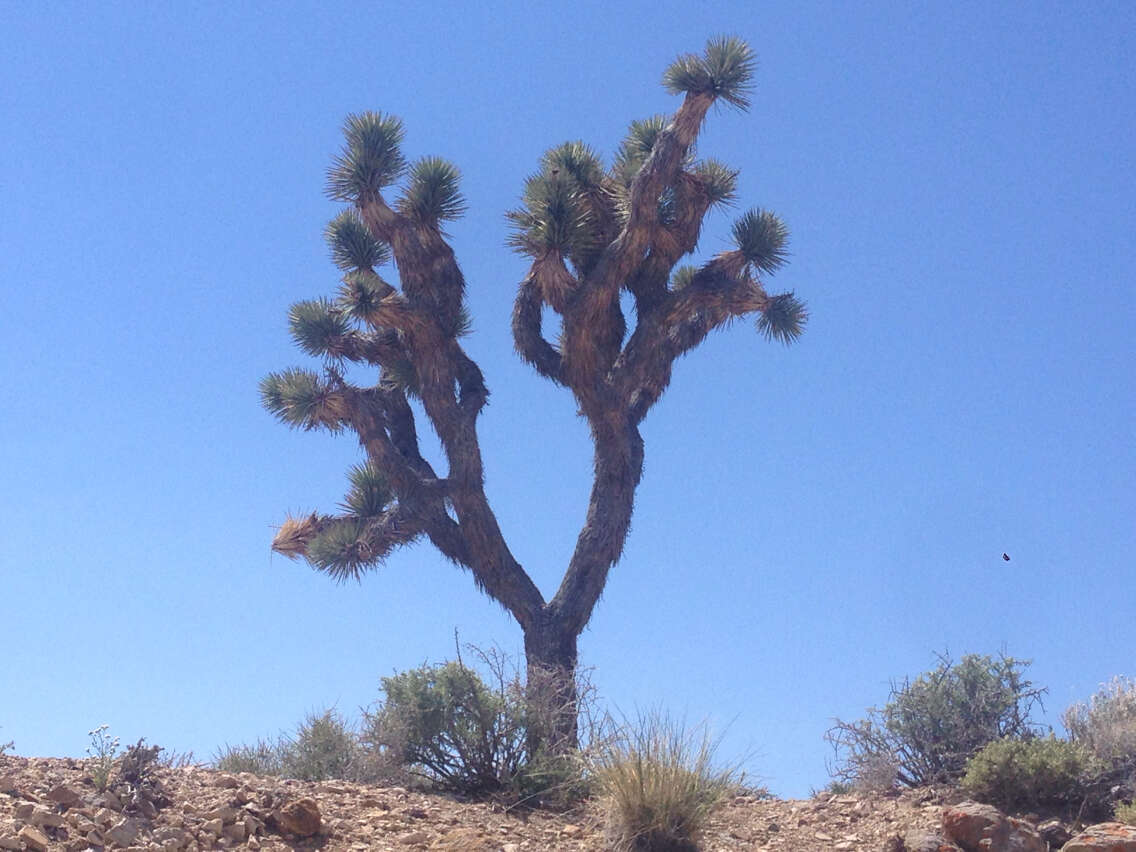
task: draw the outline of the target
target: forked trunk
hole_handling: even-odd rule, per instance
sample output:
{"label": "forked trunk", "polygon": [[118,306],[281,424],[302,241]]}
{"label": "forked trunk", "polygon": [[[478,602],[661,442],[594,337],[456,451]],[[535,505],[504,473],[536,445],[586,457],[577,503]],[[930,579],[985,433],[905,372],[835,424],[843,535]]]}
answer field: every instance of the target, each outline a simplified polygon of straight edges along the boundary
{"label": "forked trunk", "polygon": [[528,748],[531,755],[540,753],[561,755],[578,748],[577,695],[575,676],[577,661],[577,635],[560,620],[545,614],[524,632],[524,639],[527,672],[526,689],[530,709],[533,713],[528,730]]}

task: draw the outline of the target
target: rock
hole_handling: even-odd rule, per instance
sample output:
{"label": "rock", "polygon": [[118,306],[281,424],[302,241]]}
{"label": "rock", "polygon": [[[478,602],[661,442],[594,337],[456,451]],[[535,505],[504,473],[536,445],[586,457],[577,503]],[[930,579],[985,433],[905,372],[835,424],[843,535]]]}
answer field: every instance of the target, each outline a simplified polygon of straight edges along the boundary
{"label": "rock", "polygon": [[166,826],[155,830],[153,836],[154,840],[165,845],[168,844],[176,844],[180,846],[188,845],[188,843],[191,838],[189,834],[182,829],[170,826]]}
{"label": "rock", "polygon": [[33,850],[33,852],[47,852],[48,848],[48,838],[35,827],[29,825],[24,827],[18,832],[18,837],[23,843],[28,850]]}
{"label": "rock", "polygon": [[299,837],[309,837],[319,832],[321,824],[321,816],[316,802],[309,798],[303,798],[286,804],[272,813],[277,824],[283,832],[293,834]]}
{"label": "rock", "polygon": [[407,845],[415,845],[426,844],[429,840],[429,833],[419,830],[408,833],[400,838],[400,843]]}
{"label": "rock", "polygon": [[247,834],[244,822],[235,822],[235,823],[225,826],[223,830],[223,836],[239,844],[245,841]]}
{"label": "rock", "polygon": [[1023,821],[1007,817],[994,807],[974,802],[965,802],[944,809],[942,817],[943,831],[946,837],[968,852],[1048,852],[1048,846],[1031,826]]}
{"label": "rock", "polygon": [[213,810],[205,814],[204,818],[208,820],[219,819],[225,824],[232,823],[236,821],[238,813],[238,809],[228,806],[213,809]]}
{"label": "rock", "polygon": [[242,824],[244,825],[246,836],[252,836],[260,832],[263,827],[263,822],[250,814],[244,814]]}
{"label": "rock", "polygon": [[139,834],[139,825],[132,819],[124,819],[108,830],[105,834],[105,838],[111,842],[124,847],[131,846]]}
{"label": "rock", "polygon": [[907,832],[899,848],[904,852],[962,852],[962,848],[939,834],[933,832],[916,830]]}
{"label": "rock", "polygon": [[1072,834],[1062,822],[1056,819],[1052,819],[1042,823],[1038,827],[1038,833],[1049,845],[1050,849],[1058,850],[1071,839]]}
{"label": "rock", "polygon": [[36,805],[31,812],[26,818],[29,823],[38,827],[58,828],[64,825],[65,821],[62,816],[44,807]]}
{"label": "rock", "polygon": [[1108,822],[1090,826],[1072,838],[1062,847],[1061,852],[1136,852],[1136,826],[1115,822]]}
{"label": "rock", "polygon": [[80,794],[73,788],[63,784],[59,784],[50,790],[47,796],[48,799],[62,805],[67,809],[77,804],[81,799]]}
{"label": "rock", "polygon": [[0,849],[5,850],[23,850],[24,846],[21,840],[15,835],[3,834],[5,835],[0,835]]}

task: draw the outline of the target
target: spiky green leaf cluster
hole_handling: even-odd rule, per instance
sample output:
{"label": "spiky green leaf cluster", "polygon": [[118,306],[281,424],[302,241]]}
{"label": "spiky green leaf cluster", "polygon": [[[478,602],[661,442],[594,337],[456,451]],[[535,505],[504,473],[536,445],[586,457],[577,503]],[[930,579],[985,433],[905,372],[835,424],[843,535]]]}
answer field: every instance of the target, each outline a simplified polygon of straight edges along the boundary
{"label": "spiky green leaf cluster", "polygon": [[377,274],[369,270],[355,270],[344,276],[336,304],[345,314],[355,319],[368,322],[383,299],[395,290]]}
{"label": "spiky green leaf cluster", "polygon": [[354,202],[362,197],[376,193],[396,180],[405,170],[406,162],[400,150],[404,129],[401,120],[394,116],[386,116],[379,112],[367,112],[349,115],[344,124],[345,144],[340,154],[336,156],[327,174],[327,194],[335,200]]}
{"label": "spiky green leaf cluster", "polygon": [[786,345],[790,344],[801,336],[808,319],[808,313],[806,305],[796,298],[793,292],[790,292],[771,297],[765,309],[759,314],[756,324],[757,330],[770,340],[776,340]]}
{"label": "spiky green leaf cluster", "polygon": [[712,159],[699,162],[692,171],[702,182],[703,187],[709,197],[711,204],[729,204],[735,201],[738,171],[730,168],[719,161]]}
{"label": "spiky green leaf cluster", "polygon": [[591,148],[580,140],[563,143],[549,150],[543,156],[541,162],[542,174],[563,179],[574,183],[578,190],[591,190],[600,188],[604,178],[604,167],[599,157]]}
{"label": "spiky green leaf cluster", "polygon": [[754,209],[747,212],[733,225],[733,236],[739,252],[744,256],[746,263],[765,273],[772,274],[787,261],[788,230],[784,223],[772,212]]}
{"label": "spiky green leaf cluster", "polygon": [[335,357],[341,353],[339,348],[343,338],[351,331],[350,319],[343,311],[325,298],[301,301],[292,305],[289,311],[289,328],[291,335],[299,347],[309,355]]}
{"label": "spiky green leaf cluster", "polygon": [[321,415],[326,389],[315,373],[298,368],[291,368],[278,373],[271,373],[262,380],[259,386],[262,404],[268,411],[287,424],[296,428],[313,429],[325,422]]}
{"label": "spiky green leaf cluster", "polygon": [[565,256],[587,253],[592,249],[595,236],[589,208],[585,198],[575,181],[564,175],[538,174],[527,179],[522,199],[523,208],[506,213],[514,231],[509,238],[509,245],[521,253],[538,258],[552,251]]}
{"label": "spiky green leaf cluster", "polygon": [[672,93],[709,94],[726,101],[741,109],[746,109],[750,106],[749,95],[752,89],[751,81],[755,65],[753,53],[745,42],[735,37],[722,37],[708,41],[704,55],[683,54],[664,72],[663,85]]}
{"label": "spiky green leaf cluster", "polygon": [[375,517],[383,513],[391,502],[392,496],[389,483],[383,473],[368,461],[363,464],[353,465],[349,472],[349,476],[352,486],[342,506],[348,512],[360,519]]}
{"label": "spiky green leaf cluster", "polygon": [[306,558],[313,566],[324,571],[338,581],[357,579],[372,560],[363,539],[366,529],[366,521],[353,518],[340,518],[329,524],[307,544]]}
{"label": "spiky green leaf cluster", "polygon": [[399,202],[400,211],[421,224],[436,225],[439,221],[456,219],[464,213],[467,206],[459,190],[460,172],[454,165],[439,157],[424,157],[415,163],[411,170],[406,189]]}
{"label": "spiky green leaf cluster", "polygon": [[667,124],[667,116],[659,114],[646,119],[633,121],[616,154],[613,171],[616,178],[624,187],[629,186],[632,181],[651,154],[656,140]]}
{"label": "spiky green leaf cluster", "polygon": [[697,273],[697,269],[689,264],[675,268],[671,276],[670,287],[672,291],[678,291],[684,289],[689,286]]}
{"label": "spiky green leaf cluster", "polygon": [[324,234],[330,249],[333,261],[340,270],[368,270],[385,263],[390,259],[389,247],[374,238],[354,209],[345,209],[326,226]]}
{"label": "spiky green leaf cluster", "polygon": [[382,372],[382,384],[397,387],[410,396],[418,397],[420,393],[420,385],[414,363],[408,359],[400,359],[384,365]]}

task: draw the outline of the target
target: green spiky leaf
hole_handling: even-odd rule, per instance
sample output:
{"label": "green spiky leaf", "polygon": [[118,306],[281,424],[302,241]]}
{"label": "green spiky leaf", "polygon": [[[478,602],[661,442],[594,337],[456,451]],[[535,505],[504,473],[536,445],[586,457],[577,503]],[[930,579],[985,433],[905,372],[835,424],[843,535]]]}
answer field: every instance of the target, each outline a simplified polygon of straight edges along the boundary
{"label": "green spiky leaf", "polygon": [[393,385],[409,396],[417,397],[420,393],[420,386],[416,370],[412,362],[408,359],[402,359],[383,366],[382,374],[382,383],[388,385]]}
{"label": "green spiky leaf", "polygon": [[344,124],[345,145],[327,173],[327,194],[335,200],[355,202],[362,197],[376,193],[399,177],[406,168],[406,162],[400,151],[404,130],[401,120],[396,117],[368,111],[360,114],[349,114]]}
{"label": "green spiky leaf", "polygon": [[348,471],[352,487],[341,507],[348,512],[360,519],[378,516],[384,512],[392,500],[392,494],[389,483],[381,471],[368,461],[367,463],[355,465]]}
{"label": "green spiky leaf", "polygon": [[369,270],[355,270],[345,275],[335,304],[345,313],[355,319],[366,322],[371,320],[382,299],[394,292],[394,288],[385,281],[380,276]]}
{"label": "green spiky leaf", "polygon": [[755,65],[753,53],[745,42],[735,37],[721,37],[708,41],[704,55],[685,54],[677,58],[663,75],[663,85],[672,93],[709,94],[726,101],[741,109],[746,109],[750,105],[749,94],[752,90],[751,82]]}
{"label": "green spiky leaf", "polygon": [[297,368],[292,368],[278,373],[271,373],[260,382],[260,390],[262,405],[280,420],[296,428],[313,429],[320,425],[328,425],[323,415],[323,405],[326,395],[326,389],[316,374],[310,371]]}
{"label": "green spiky leaf", "polygon": [[366,521],[353,518],[340,518],[325,526],[307,545],[306,558],[315,567],[327,573],[336,580],[358,579],[373,560],[365,543]]}
{"label": "green spiky leaf", "polygon": [[351,330],[349,317],[339,308],[324,298],[298,302],[292,305],[289,311],[289,330],[297,345],[308,354],[318,356],[338,357],[341,353],[340,346],[342,340]]}
{"label": "green spiky leaf", "polygon": [[737,246],[747,263],[770,275],[787,262],[788,256],[787,248],[788,230],[784,223],[772,212],[754,209],[748,212],[735,223],[733,229],[733,236]]}
{"label": "green spiky leaf", "polygon": [[514,232],[507,243],[521,253],[539,257],[551,251],[566,255],[587,253],[591,248],[595,238],[589,207],[570,181],[557,176],[537,175],[527,179],[523,196],[524,208],[506,213]]}
{"label": "green spiky leaf", "polygon": [[460,172],[455,166],[439,157],[425,157],[416,162],[411,170],[407,188],[399,202],[399,210],[419,223],[433,225],[439,221],[456,219],[464,213],[467,206],[459,190]]}
{"label": "green spiky leaf", "polygon": [[709,197],[711,204],[730,204],[735,200],[738,171],[729,168],[717,160],[711,159],[699,162],[692,172],[701,179],[703,186]]}
{"label": "green spiky leaf", "polygon": [[604,175],[604,169],[599,157],[591,148],[581,141],[573,141],[564,143],[547,151],[541,159],[542,174],[551,177],[559,177],[573,181],[582,189],[595,189],[601,185]]}
{"label": "green spiky leaf", "polygon": [[633,121],[616,155],[613,172],[617,180],[628,186],[652,152],[656,140],[667,124],[667,117],[660,114],[641,120]]}
{"label": "green spiky leaf", "polygon": [[808,311],[806,305],[795,297],[793,292],[776,295],[770,298],[765,309],[761,311],[756,323],[757,330],[770,340],[776,340],[788,346],[800,337],[808,320]]}
{"label": "green spiky leaf", "polygon": [[390,258],[389,246],[375,240],[354,209],[347,209],[334,218],[326,227],[324,234],[331,251],[333,262],[342,270],[368,270],[386,263]]}
{"label": "green spiky leaf", "polygon": [[693,280],[698,271],[695,267],[688,265],[684,265],[675,269],[672,274],[670,285],[672,291],[678,291],[686,288]]}

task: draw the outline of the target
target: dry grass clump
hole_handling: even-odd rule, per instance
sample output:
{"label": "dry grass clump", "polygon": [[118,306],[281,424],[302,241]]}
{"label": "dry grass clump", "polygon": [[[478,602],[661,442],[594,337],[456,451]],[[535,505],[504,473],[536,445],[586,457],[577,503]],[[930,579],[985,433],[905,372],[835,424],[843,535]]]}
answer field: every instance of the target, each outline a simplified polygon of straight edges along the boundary
{"label": "dry grass clump", "polygon": [[620,852],[695,852],[699,835],[711,810],[738,784],[737,768],[716,768],[713,761],[716,744],[703,724],[691,730],[665,713],[653,711],[628,724],[610,741],[601,746],[592,766],[593,777],[600,791],[608,801],[608,831],[613,847]]}

